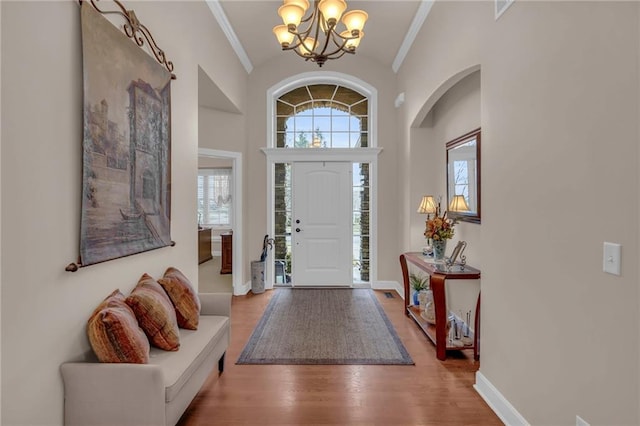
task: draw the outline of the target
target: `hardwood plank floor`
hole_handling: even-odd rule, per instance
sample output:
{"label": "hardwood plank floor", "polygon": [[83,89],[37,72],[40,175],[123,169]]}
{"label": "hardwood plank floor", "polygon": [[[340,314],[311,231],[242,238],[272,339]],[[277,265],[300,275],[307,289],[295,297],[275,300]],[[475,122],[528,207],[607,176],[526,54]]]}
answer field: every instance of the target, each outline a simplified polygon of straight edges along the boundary
{"label": "hardwood plank floor", "polygon": [[503,424],[472,387],[479,363],[473,361],[473,351],[454,352],[446,361],[437,361],[434,346],[410,319],[403,315],[403,300],[394,292],[394,298],[387,298],[382,291],[375,291],[376,295],[416,365],[412,366],[348,365],[235,365],[237,359],[275,290],[256,295],[251,294],[232,298],[232,313],[231,343],[226,356],[225,372],[221,375],[214,373],[210,376],[179,422],[179,426],[222,425],[482,425]]}

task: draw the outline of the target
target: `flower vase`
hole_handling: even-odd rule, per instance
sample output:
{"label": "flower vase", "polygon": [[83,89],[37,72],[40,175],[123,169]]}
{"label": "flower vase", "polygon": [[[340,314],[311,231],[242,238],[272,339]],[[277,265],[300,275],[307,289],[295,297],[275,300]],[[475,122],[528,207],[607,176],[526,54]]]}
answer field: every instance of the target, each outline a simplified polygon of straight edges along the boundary
{"label": "flower vase", "polygon": [[432,243],[433,251],[435,260],[443,260],[445,256],[446,246],[447,240],[434,240]]}

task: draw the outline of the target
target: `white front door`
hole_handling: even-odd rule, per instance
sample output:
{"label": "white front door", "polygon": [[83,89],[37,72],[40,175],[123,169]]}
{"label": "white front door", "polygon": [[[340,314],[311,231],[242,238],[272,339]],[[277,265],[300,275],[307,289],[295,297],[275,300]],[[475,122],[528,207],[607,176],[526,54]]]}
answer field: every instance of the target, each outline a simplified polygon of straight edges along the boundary
{"label": "white front door", "polygon": [[352,184],[351,179],[352,167],[350,162],[295,162],[292,169],[292,280],[293,286],[343,285],[350,286],[352,282]]}

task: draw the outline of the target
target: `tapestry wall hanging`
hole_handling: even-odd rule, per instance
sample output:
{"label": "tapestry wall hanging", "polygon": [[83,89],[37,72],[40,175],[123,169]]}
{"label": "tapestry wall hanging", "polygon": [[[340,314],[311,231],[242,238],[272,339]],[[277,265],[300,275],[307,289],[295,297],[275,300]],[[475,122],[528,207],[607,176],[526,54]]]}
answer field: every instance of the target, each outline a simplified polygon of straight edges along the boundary
{"label": "tapestry wall hanging", "polygon": [[[171,209],[171,157],[170,88],[172,63],[164,62],[167,69],[141,48],[143,40],[139,30],[149,31],[140,24],[132,11],[126,11],[119,2],[115,2],[124,12],[99,12],[94,3],[84,0],[81,6],[81,17],[84,89],[83,170],[79,265],[85,266],[171,245],[170,227]],[[100,13],[119,13],[128,20],[123,33]],[[155,42],[143,33],[154,50]],[[158,51],[164,60],[164,53],[159,49],[153,53],[158,59]]]}

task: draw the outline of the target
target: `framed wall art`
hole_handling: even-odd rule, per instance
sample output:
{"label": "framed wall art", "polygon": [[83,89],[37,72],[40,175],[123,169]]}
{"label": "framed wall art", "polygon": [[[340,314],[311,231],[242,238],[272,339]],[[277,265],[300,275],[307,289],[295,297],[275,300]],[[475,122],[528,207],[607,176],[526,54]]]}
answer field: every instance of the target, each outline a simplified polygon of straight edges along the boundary
{"label": "framed wall art", "polygon": [[[94,2],[85,0],[81,5],[84,99],[82,190],[79,265],[85,266],[171,245],[171,84],[173,64],[168,62],[145,27],[139,23],[133,11],[125,9],[119,1],[113,0],[121,10],[107,13],[119,13],[127,19],[123,32],[103,16]],[[155,58],[138,46],[143,46],[145,38],[154,50]]]}

